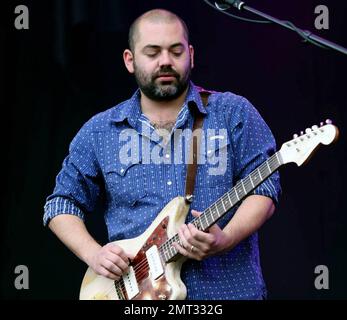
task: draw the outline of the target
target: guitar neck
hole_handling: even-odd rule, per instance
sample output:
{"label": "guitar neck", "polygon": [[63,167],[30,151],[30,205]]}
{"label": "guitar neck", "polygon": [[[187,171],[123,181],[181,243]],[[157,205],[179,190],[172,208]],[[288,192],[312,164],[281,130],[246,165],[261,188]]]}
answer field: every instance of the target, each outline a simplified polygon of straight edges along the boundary
{"label": "guitar neck", "polygon": [[[205,210],[204,210],[200,216],[190,222],[198,229],[204,231],[208,229],[254,190],[258,186],[278,169],[283,163],[280,151],[278,151],[272,156],[246,177],[239,181],[237,183],[233,188],[222,196]],[[178,254],[177,250],[172,245],[173,242],[179,242],[179,236],[177,234],[165,242],[160,249],[162,256],[166,262],[173,260]]]}

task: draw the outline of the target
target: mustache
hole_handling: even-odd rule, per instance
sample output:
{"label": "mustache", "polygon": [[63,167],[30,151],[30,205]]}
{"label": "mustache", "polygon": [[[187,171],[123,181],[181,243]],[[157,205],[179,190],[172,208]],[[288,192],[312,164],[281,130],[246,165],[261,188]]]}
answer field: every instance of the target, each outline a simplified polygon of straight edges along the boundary
{"label": "mustache", "polygon": [[161,76],[172,76],[179,79],[180,75],[170,67],[164,67],[158,71],[153,75],[153,79],[155,79]]}

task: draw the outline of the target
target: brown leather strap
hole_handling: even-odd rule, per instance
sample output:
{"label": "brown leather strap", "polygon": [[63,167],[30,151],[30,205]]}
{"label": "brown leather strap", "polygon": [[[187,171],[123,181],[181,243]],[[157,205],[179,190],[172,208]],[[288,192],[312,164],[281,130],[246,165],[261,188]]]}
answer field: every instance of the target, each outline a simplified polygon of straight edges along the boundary
{"label": "brown leather strap", "polygon": [[[198,161],[199,149],[201,141],[201,134],[203,122],[203,117],[200,113],[196,112],[194,120],[192,136],[190,148],[190,152],[189,161],[187,167],[186,183],[185,196],[186,201],[189,203],[193,202],[193,197],[195,184],[196,174]],[[207,92],[200,92],[201,97],[204,105],[207,106],[208,99],[209,93]]]}

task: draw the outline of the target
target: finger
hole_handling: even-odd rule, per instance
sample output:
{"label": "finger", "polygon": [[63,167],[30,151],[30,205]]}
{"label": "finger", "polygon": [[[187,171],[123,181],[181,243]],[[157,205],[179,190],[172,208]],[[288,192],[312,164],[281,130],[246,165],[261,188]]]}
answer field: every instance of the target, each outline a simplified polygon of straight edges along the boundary
{"label": "finger", "polygon": [[189,252],[183,247],[176,242],[174,242],[173,245],[180,254],[184,256],[189,258],[193,258],[193,257],[190,252]]}
{"label": "finger", "polygon": [[102,268],[103,266],[106,270],[119,277],[123,274],[122,270],[116,265],[111,261],[107,259],[105,259],[105,260],[102,264]]}
{"label": "finger", "polygon": [[184,233],[185,233],[185,229],[188,227],[185,225],[184,225],[179,228],[178,233],[180,241],[181,247],[185,248],[189,248],[190,246],[190,244],[188,242]]}
{"label": "finger", "polygon": [[129,261],[130,259],[130,261],[134,259],[136,255],[128,252],[125,252],[126,256],[128,259]]}
{"label": "finger", "polygon": [[[179,243],[182,248],[189,253],[191,253],[191,249],[193,245],[194,246],[187,238],[187,230],[189,230],[187,226],[185,224],[184,226],[180,226],[182,227],[178,230],[179,237],[181,241]],[[190,237],[189,235],[188,233],[188,237]],[[188,232],[189,234],[189,231]]]}
{"label": "finger", "polygon": [[180,244],[176,243],[173,243],[174,246],[180,254],[188,258],[195,259],[195,260],[200,261],[202,260],[202,256],[196,247],[193,249],[196,249],[192,252],[178,245]]}
{"label": "finger", "polygon": [[[219,224],[215,224],[211,226],[205,233],[206,234],[210,233],[215,234],[220,233],[218,232],[222,232],[222,229],[217,225]],[[203,213],[195,210],[192,210],[192,215],[195,217],[197,217],[201,215]],[[211,239],[210,237],[210,241],[213,241],[212,237]]]}
{"label": "finger", "polygon": [[101,266],[98,271],[97,274],[98,274],[104,277],[108,278],[112,280],[117,280],[121,277],[114,274],[105,268]]}
{"label": "finger", "polygon": [[119,268],[120,268],[122,272],[126,272],[128,269],[129,265],[128,261],[126,262],[119,256],[112,253],[108,253],[110,254],[106,256],[106,259],[110,261]]}
{"label": "finger", "polygon": [[[210,240],[212,239],[208,236],[208,231],[202,231],[197,228],[192,224],[190,225],[196,230],[196,234],[195,232],[193,232],[193,236],[199,241],[205,241],[205,239]],[[198,217],[202,215],[202,212],[200,212],[196,210],[191,210],[192,214],[194,217]],[[194,229],[190,228],[191,232]],[[206,236],[207,234],[207,238]],[[188,225],[189,227],[189,224]]]}
{"label": "finger", "polygon": [[189,228],[192,235],[192,239],[189,239],[189,243],[190,243],[196,247],[196,248],[205,253],[209,250],[211,245],[213,241],[214,236],[198,230],[193,225],[189,224],[188,227]]}
{"label": "finger", "polygon": [[109,247],[110,251],[121,258],[125,263],[129,263],[129,261],[128,257],[124,251],[121,247],[115,244],[111,244]]}
{"label": "finger", "polygon": [[119,246],[116,245],[116,244],[112,244],[114,245],[110,246],[110,250],[114,255],[119,256],[128,266],[129,264],[131,259],[133,258],[132,255],[130,255],[126,254],[124,250]]}
{"label": "finger", "polygon": [[193,210],[192,208],[191,212],[194,217],[198,217],[203,213],[196,210]]}

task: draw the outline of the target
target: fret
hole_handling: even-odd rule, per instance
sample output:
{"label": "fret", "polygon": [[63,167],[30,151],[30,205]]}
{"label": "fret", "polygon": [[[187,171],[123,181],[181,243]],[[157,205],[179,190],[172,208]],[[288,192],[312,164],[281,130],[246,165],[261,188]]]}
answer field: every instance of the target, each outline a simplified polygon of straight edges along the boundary
{"label": "fret", "polygon": [[212,213],[207,217],[207,221],[208,221],[207,227],[210,226],[211,222],[212,220],[213,222],[214,210],[209,211]]}
{"label": "fret", "polygon": [[167,255],[167,251],[165,249],[164,254],[164,260],[166,261],[170,260],[169,259]]}
{"label": "fret", "polygon": [[239,200],[243,198],[243,191],[240,187],[240,182],[238,182],[235,187],[236,187],[236,193],[238,197],[238,201]]}
{"label": "fret", "polygon": [[278,162],[278,167],[281,163],[281,162],[279,158],[279,152],[275,152],[277,153],[275,154]]}
{"label": "fret", "polygon": [[221,201],[224,211],[227,211],[225,205],[224,206],[224,201],[222,199]]}
{"label": "fret", "polygon": [[243,178],[241,181],[241,184],[243,188],[245,194],[246,196],[247,192],[245,188]]}
{"label": "fret", "polygon": [[[214,205],[216,208],[217,216],[220,217],[220,213],[216,202]],[[213,222],[216,220],[214,216],[213,218],[214,218]]]}
{"label": "fret", "polygon": [[[213,217],[214,213],[214,209],[213,211],[212,206],[210,206],[209,209],[210,210],[209,213],[210,213],[209,216],[212,217]],[[208,223],[207,228],[209,225]]]}
{"label": "fret", "polygon": [[272,172],[271,167],[270,169],[269,161],[266,161],[267,166],[269,170],[269,174],[273,173]]}
{"label": "fret", "polygon": [[205,215],[207,214],[205,212],[201,217],[201,230],[204,230],[206,228],[203,220],[205,218],[205,221],[206,219]]}
{"label": "fret", "polygon": [[246,177],[245,181],[246,189],[247,187],[247,192],[249,192],[254,189],[254,185],[252,180],[251,175],[250,175]]}
{"label": "fret", "polygon": [[[204,226],[204,231],[208,226],[208,219],[207,218],[210,213],[206,212],[206,214],[204,216],[206,222],[206,226]],[[211,212],[210,208],[207,209]]]}
{"label": "fret", "polygon": [[227,192],[227,194],[229,201],[229,206],[230,208],[234,205],[233,204],[231,200],[229,192]]}
{"label": "fret", "polygon": [[172,246],[170,246],[169,250],[170,256],[170,260],[174,255],[174,249],[176,249]]}
{"label": "fret", "polygon": [[202,228],[202,221],[201,216],[197,218],[197,227],[200,231]]}
{"label": "fret", "polygon": [[[257,184],[260,182],[258,182],[260,179],[259,174],[257,170],[255,170],[251,173],[252,177],[252,180],[253,186],[259,185]],[[255,183],[253,183],[254,180]]]}
{"label": "fret", "polygon": [[259,166],[257,169],[259,177],[260,177],[260,181],[261,180],[263,179],[261,173],[259,169]]}
{"label": "fret", "polygon": [[255,187],[253,181],[251,174],[249,177],[252,187],[253,189]]}
{"label": "fret", "polygon": [[273,155],[268,161],[270,165],[271,171],[272,172],[274,172],[277,168],[277,161],[275,157]]}
{"label": "fret", "polygon": [[240,200],[236,191],[235,187],[230,191],[235,193],[234,194],[235,196],[233,197],[237,199],[236,200],[235,203]]}
{"label": "fret", "polygon": [[198,218],[196,219],[191,223],[198,229],[200,228],[200,219]]}

